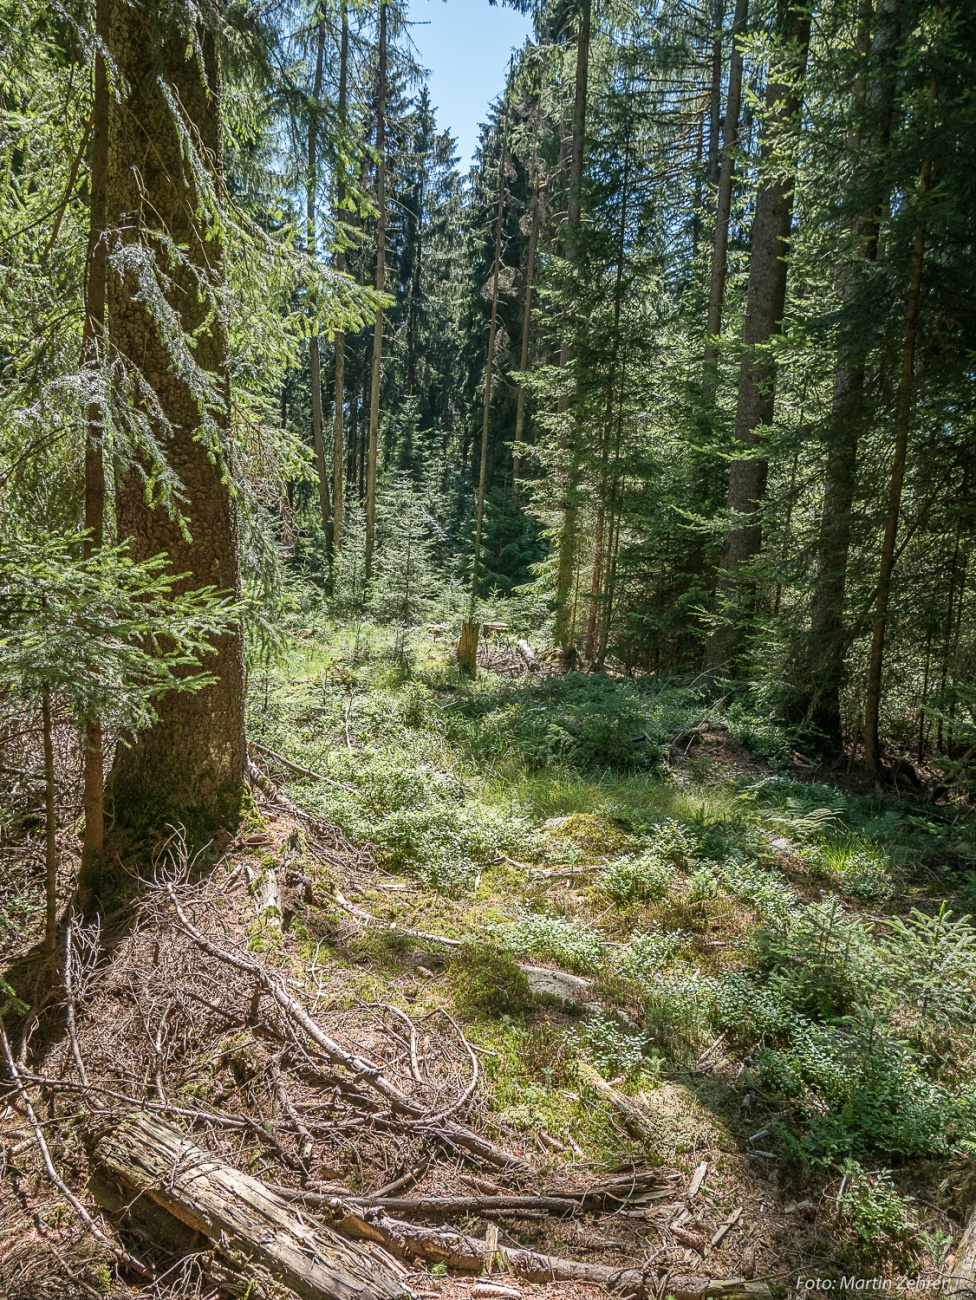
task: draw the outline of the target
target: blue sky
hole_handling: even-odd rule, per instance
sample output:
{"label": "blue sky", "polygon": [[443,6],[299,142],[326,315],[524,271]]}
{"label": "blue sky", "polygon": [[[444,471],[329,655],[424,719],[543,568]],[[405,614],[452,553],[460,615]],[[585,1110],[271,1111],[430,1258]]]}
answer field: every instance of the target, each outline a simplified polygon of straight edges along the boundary
{"label": "blue sky", "polygon": [[430,70],[430,92],[439,128],[449,130],[457,139],[462,173],[468,169],[477,144],[479,123],[486,119],[488,104],[502,91],[511,49],[520,46],[531,31],[531,19],[501,4],[491,6],[488,0],[409,0],[407,19],[414,25],[409,30],[423,66]]}

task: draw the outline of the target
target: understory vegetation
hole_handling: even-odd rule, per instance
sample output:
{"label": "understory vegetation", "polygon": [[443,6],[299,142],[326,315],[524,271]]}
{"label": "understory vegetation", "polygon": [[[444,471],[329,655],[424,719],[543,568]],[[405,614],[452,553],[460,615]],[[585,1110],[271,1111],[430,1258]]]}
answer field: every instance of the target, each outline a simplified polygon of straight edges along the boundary
{"label": "understory vegetation", "polygon": [[[384,924],[362,938],[382,966],[398,968],[397,926],[465,941],[445,977],[478,1042],[491,1049],[492,1102],[503,1122],[614,1151],[620,1127],[587,1100],[584,1061],[631,1096],[648,1097],[667,1079],[679,1079],[699,1097],[726,1144],[803,1185],[843,1187],[836,1213],[864,1252],[917,1248],[920,1217],[905,1186],[926,1162],[973,1158],[976,1122],[973,1050],[976,935],[970,916],[976,887],[976,830],[966,812],[812,779],[792,736],[757,709],[712,699],[708,686],[611,675],[505,676],[490,672],[466,681],[431,633],[304,615],[298,638],[256,687],[252,733],[263,745],[317,772],[320,780],[284,773],[292,797],[374,844],[381,864],[401,883],[356,901]],[[540,1020],[519,962],[547,966],[590,979],[586,1008],[560,1005]],[[660,1159],[696,1146],[696,1123],[662,1124]],[[362,986],[380,990],[392,976],[369,969]]]}

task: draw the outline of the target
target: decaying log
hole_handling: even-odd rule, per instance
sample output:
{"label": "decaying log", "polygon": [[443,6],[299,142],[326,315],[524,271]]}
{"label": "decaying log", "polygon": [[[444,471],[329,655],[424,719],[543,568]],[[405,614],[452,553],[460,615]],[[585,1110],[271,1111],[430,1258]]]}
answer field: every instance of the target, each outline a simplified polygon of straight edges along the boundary
{"label": "decaying log", "polygon": [[[421,1258],[459,1271],[481,1273],[489,1246],[485,1240],[453,1229],[427,1227],[405,1222],[336,1200],[322,1209],[328,1212],[336,1229],[344,1235],[377,1242],[394,1254],[406,1259]],[[504,1268],[516,1276],[532,1282],[571,1281],[594,1283],[623,1291],[629,1295],[644,1295],[648,1281],[656,1282],[656,1275],[646,1275],[640,1268],[617,1268],[545,1255],[530,1250],[499,1245],[496,1252]]]}
{"label": "decaying log", "polygon": [[542,666],[541,662],[526,640],[521,639],[517,641],[516,646],[518,652],[525,662],[530,671],[538,671]]}
{"label": "decaying log", "polygon": [[97,1141],[93,1153],[94,1165],[109,1184],[130,1192],[133,1201],[146,1198],[192,1229],[206,1236],[222,1254],[237,1253],[258,1262],[304,1300],[404,1300],[407,1294],[399,1279],[378,1264],[377,1260],[325,1225],[311,1224],[259,1180],[237,1170],[153,1115],[136,1111]]}
{"label": "decaying log", "polygon": [[636,1103],[619,1092],[603,1080],[597,1072],[585,1062],[579,1061],[577,1067],[581,1076],[594,1093],[609,1104],[618,1114],[631,1135],[642,1140],[657,1136],[650,1116]]}

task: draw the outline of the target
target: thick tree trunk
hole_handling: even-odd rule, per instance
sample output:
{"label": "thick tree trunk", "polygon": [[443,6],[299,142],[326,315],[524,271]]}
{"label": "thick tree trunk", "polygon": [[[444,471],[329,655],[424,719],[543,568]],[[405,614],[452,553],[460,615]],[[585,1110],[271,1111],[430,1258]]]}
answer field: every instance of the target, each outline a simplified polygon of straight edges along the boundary
{"label": "thick tree trunk", "polygon": [[808,6],[790,7],[784,56],[786,80],[772,79],[765,96],[770,116],[761,158],[768,172],[758,191],[752,234],[747,304],[735,426],[735,439],[749,455],[731,462],[727,507],[732,514],[742,518],[726,536],[718,594],[728,623],[714,634],[709,645],[709,666],[736,672],[742,645],[742,635],[754,592],[744,572],[761,550],[762,533],[759,513],[765,493],[768,465],[761,452],[766,429],[773,423],[775,364],[762,350],[781,329],[786,299],[788,255],[793,203],[793,177],[784,175],[784,160],[773,160],[774,151],[783,148],[783,131],[798,134],[801,103],[800,83],[805,71],[810,38],[811,23]]}
{"label": "thick tree trunk", "polygon": [[[100,389],[105,357],[105,318],[108,233],[106,227],[106,184],[108,163],[109,93],[104,52],[96,48],[94,60],[94,79],[88,256],[82,352],[82,365],[90,371],[91,382]],[[83,786],[84,835],[79,883],[82,906],[88,906],[88,882],[98,874],[104,846],[104,769],[101,719],[91,716],[84,725]],[[94,399],[89,403],[85,445],[84,521],[86,532],[84,555],[88,560],[102,547],[104,536],[105,486],[102,440],[105,412],[103,402]],[[95,25],[97,39],[107,47],[109,28],[109,0],[96,0]]]}
{"label": "thick tree trunk", "polygon": [[[320,16],[317,26],[316,43],[316,62],[312,94],[309,109],[307,148],[307,181],[306,230],[308,255],[314,259],[317,255],[316,221],[317,183],[317,133],[323,75],[325,38],[325,18]],[[324,534],[328,540],[330,523],[329,477],[326,465],[321,377],[321,361],[318,328],[313,319],[310,332],[309,346],[312,425],[321,520]]]}
{"label": "thick tree trunk", "polygon": [[96,1195],[114,1213],[124,1210],[137,1221],[142,1201],[160,1208],[195,1232],[200,1233],[235,1264],[239,1255],[259,1263],[303,1300],[404,1300],[408,1294],[398,1279],[371,1254],[320,1223],[312,1224],[256,1178],[237,1170],[157,1118],[145,1113],[131,1114],[96,1143],[93,1160],[100,1174],[95,1184]]}
{"label": "thick tree trunk", "polygon": [[[844,615],[848,559],[853,536],[853,511],[859,443],[867,413],[864,408],[866,363],[872,337],[870,325],[860,318],[841,326],[824,473],[824,496],[817,543],[818,580],[811,606],[809,663],[812,688],[809,717],[836,746],[842,742],[840,702],[847,643]],[[866,159],[868,190],[880,188],[884,159],[890,137],[893,100],[889,56],[897,44],[899,0],[882,0],[873,47],[869,43],[874,0],[861,0],[859,45],[863,57],[871,56],[858,91],[858,115],[866,115],[865,130],[851,133],[851,151]],[[877,261],[881,213],[886,195],[873,192],[857,231],[860,257],[868,264]],[[856,269],[848,265],[842,274],[839,289],[840,304],[849,309],[856,291]],[[861,144],[866,134],[873,146],[865,152]]]}
{"label": "thick tree trunk", "polygon": [[[900,374],[895,407],[895,442],[890,475],[884,534],[882,544],[865,700],[864,723],[864,762],[869,771],[878,774],[881,766],[881,746],[879,729],[881,696],[888,614],[909,438],[914,402],[914,380],[926,238],[925,226],[920,219],[916,229],[910,276]],[[923,203],[931,188],[932,158],[925,158],[919,184],[919,200]]]}
{"label": "thick tree trunk", "polygon": [[[221,287],[223,252],[219,238],[207,224],[207,197],[200,194],[184,155],[187,137],[196,142],[199,164],[210,171],[217,196],[222,188],[219,37],[201,26],[195,34],[203,53],[203,68],[188,35],[166,11],[142,1],[112,0],[108,46],[117,70],[117,96],[110,99],[107,219],[124,266],[108,276],[109,336],[114,358],[154,395],[141,408],[180,483],[183,522],[147,503],[145,479],[136,464],[123,473],[117,495],[118,534],[138,560],[165,553],[183,591],[210,585],[233,596],[240,593],[236,513],[229,482],[230,399],[226,324],[212,291]],[[168,692],[157,705],[158,721],[116,754],[108,788],[117,823],[138,829],[181,820],[194,838],[209,835],[217,825],[236,825],[245,788],[243,635],[238,627],[218,638],[203,664],[216,683],[194,693]],[[190,387],[185,364],[174,361],[164,328],[140,292],[136,269],[156,277],[186,339],[201,382],[210,384],[206,396]],[[168,252],[172,244],[186,251],[179,261]],[[171,103],[184,118],[178,127]]]}
{"label": "thick tree trunk", "polygon": [[[565,416],[568,426],[564,436],[567,465],[563,485],[555,599],[554,643],[568,653],[572,648],[574,637],[574,610],[571,596],[574,584],[577,546],[579,476],[575,400],[567,396],[560,399],[557,409]],[[580,0],[577,39],[573,122],[564,255],[571,267],[575,267],[579,244],[585,151],[585,140],[592,0]],[[572,339],[566,336],[561,349],[560,364],[567,372],[573,363],[574,349]]]}
{"label": "thick tree trunk", "polygon": [[[385,124],[387,87],[387,0],[379,0],[379,32],[376,142],[376,195],[378,211],[376,234],[376,262],[375,287],[378,294],[384,291],[387,217],[386,196]],[[375,319],[370,396],[366,492],[365,576],[367,581],[371,578],[375,543],[375,517],[377,473],[379,408],[382,365],[383,311],[379,308]]]}
{"label": "thick tree trunk", "polygon": [[[334,419],[333,436],[333,552],[338,555],[342,545],[344,521],[344,403],[345,377],[345,332],[340,330],[335,337]],[[340,62],[337,107],[337,118],[340,132],[345,132],[347,121],[348,65],[349,34],[347,0],[341,0]],[[341,275],[346,269],[346,254],[342,243],[343,235],[340,225],[344,219],[346,189],[344,176],[340,167],[336,187],[336,216],[338,245],[335,258],[335,268]]]}

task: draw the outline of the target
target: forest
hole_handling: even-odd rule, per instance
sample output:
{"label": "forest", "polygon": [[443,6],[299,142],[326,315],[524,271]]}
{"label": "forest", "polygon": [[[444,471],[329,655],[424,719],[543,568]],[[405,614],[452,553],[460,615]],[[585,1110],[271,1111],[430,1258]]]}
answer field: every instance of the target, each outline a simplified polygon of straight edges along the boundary
{"label": "forest", "polygon": [[532,33],[499,69],[470,168],[436,107],[409,0],[0,0],[0,1300],[601,1300],[781,1300],[817,1289],[976,1295],[976,416],[976,8],[965,0],[446,0],[459,13],[517,8]]}

